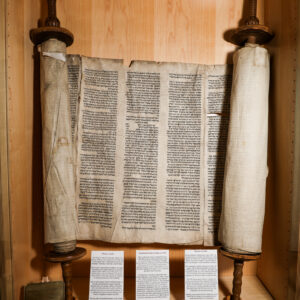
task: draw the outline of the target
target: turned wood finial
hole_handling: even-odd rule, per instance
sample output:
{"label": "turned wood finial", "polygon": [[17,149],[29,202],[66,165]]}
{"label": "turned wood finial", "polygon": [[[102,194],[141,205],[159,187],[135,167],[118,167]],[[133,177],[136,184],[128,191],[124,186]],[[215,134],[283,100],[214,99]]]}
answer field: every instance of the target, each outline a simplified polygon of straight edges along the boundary
{"label": "turned wood finial", "polygon": [[241,300],[242,280],[243,274],[243,270],[244,262],[247,261],[251,261],[258,260],[260,257],[260,253],[252,254],[244,254],[234,253],[226,249],[222,248],[221,247],[220,251],[224,256],[234,261],[233,283],[232,290],[232,295],[226,297],[226,300]]}
{"label": "turned wood finial", "polygon": [[55,263],[60,263],[62,268],[62,273],[65,284],[65,299],[68,300],[73,300],[72,285],[72,262],[81,258],[86,254],[86,249],[78,247],[73,251],[68,253],[62,254],[57,253],[52,251],[48,252],[45,256],[45,258],[48,262]]}
{"label": "turned wood finial", "polygon": [[232,299],[235,300],[240,300],[241,293],[242,287],[242,281],[243,271],[244,261],[242,258],[241,260],[235,259],[234,262],[233,286],[232,291]]}
{"label": "turned wood finial", "polygon": [[257,0],[249,0],[248,4],[249,16],[246,21],[246,25],[257,25],[259,24],[259,20],[256,15],[257,13]]}
{"label": "turned wood finial", "polygon": [[274,36],[270,28],[264,25],[259,24],[259,20],[257,17],[257,0],[248,0],[248,16],[245,22],[245,25],[239,27],[238,29],[234,30],[229,38],[230,42],[240,46],[244,45],[245,43],[249,43],[264,44],[270,41]]}
{"label": "turned wood finial", "polygon": [[66,29],[61,27],[60,26],[60,22],[56,15],[56,0],[47,0],[48,4],[48,16],[45,21],[45,26],[30,30],[30,37],[32,42],[36,45],[40,44],[48,40],[53,38],[65,42],[67,46],[70,46],[73,42],[74,38],[72,33]]}
{"label": "turned wood finial", "polygon": [[48,16],[45,22],[46,27],[47,26],[60,27],[60,22],[57,17],[56,14],[56,0],[48,0]]}

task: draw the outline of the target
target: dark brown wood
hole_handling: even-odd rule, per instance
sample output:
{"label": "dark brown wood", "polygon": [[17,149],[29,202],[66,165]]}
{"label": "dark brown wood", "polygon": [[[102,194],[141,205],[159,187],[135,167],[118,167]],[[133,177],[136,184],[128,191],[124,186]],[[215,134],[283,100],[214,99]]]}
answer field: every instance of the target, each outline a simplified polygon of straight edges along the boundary
{"label": "dark brown wood", "polygon": [[224,248],[220,248],[220,250],[221,254],[233,260],[237,260],[250,261],[259,259],[261,255],[260,253],[256,253],[252,254],[247,253],[243,254],[239,253],[235,253]]}
{"label": "dark brown wood", "polygon": [[81,258],[86,254],[86,249],[79,247],[75,247],[77,248],[73,251],[68,253],[63,254],[57,253],[53,251],[48,252],[45,256],[46,261],[53,263],[60,263],[62,268],[62,273],[65,285],[65,299],[68,300],[73,300],[72,289],[72,262]]}
{"label": "dark brown wood", "polygon": [[61,264],[63,277],[65,285],[65,299],[67,300],[71,300],[73,299],[72,286],[72,269],[71,262],[62,262]]}
{"label": "dark brown wood", "polygon": [[233,281],[232,295],[226,297],[226,300],[241,300],[241,294],[242,282],[243,270],[244,262],[247,261],[251,261],[259,259],[261,255],[260,253],[250,254],[246,253],[248,254],[235,253],[223,248],[220,248],[220,252],[226,257],[231,259],[234,260],[234,264]]}
{"label": "dark brown wood", "polygon": [[249,25],[258,25],[259,23],[259,21],[256,15],[257,13],[257,0],[249,0],[248,2],[248,6],[249,16],[247,20],[246,19],[246,24]]}
{"label": "dark brown wood", "polygon": [[249,43],[264,44],[270,41],[274,36],[274,35],[269,27],[259,24],[259,20],[256,15],[257,9],[257,0],[248,0],[248,7],[249,15],[245,22],[245,25],[241,26],[235,30],[231,30],[224,36],[232,43],[241,46],[245,44],[245,43]]}
{"label": "dark brown wood", "polygon": [[60,22],[57,17],[56,14],[56,0],[47,0],[48,4],[48,16],[45,22],[46,27],[47,26],[51,26],[58,27],[60,26]]}
{"label": "dark brown wood", "polygon": [[74,38],[72,33],[66,29],[65,28],[57,27],[39,27],[41,28],[32,29],[30,32],[30,37],[32,42],[36,45],[38,45],[48,40],[49,39],[54,38],[59,40],[65,42],[67,46],[70,46],[73,42]]}
{"label": "dark brown wood", "polygon": [[60,27],[60,22],[57,17],[56,14],[56,0],[48,0],[48,16],[45,22],[45,26],[37,28],[30,30],[30,38],[32,42],[36,45],[38,45],[52,38],[57,39],[61,41],[66,43],[67,46],[70,46],[73,42],[74,38],[72,33],[66,29]]}
{"label": "dark brown wood", "polygon": [[274,36],[271,30],[267,26],[259,25],[246,25],[240,27],[233,32],[231,36],[231,42],[237,45],[242,45],[246,43],[247,42],[249,43],[264,44],[270,41]]}
{"label": "dark brown wood", "polygon": [[232,296],[232,300],[240,300],[242,284],[242,278],[243,272],[244,260],[239,260],[235,259],[234,262],[234,272],[233,283]]}

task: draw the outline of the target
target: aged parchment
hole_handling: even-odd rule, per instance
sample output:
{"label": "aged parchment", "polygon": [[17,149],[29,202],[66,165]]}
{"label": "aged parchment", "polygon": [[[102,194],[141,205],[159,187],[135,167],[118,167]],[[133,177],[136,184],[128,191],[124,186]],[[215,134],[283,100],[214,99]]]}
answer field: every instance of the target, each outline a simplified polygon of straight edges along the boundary
{"label": "aged parchment", "polygon": [[214,245],[221,209],[221,200],[229,111],[229,99],[231,82],[230,67],[224,66],[208,66],[191,64],[143,62],[133,62],[129,68],[123,66],[122,60],[112,60],[82,57],[81,89],[78,119],[78,128],[76,192],[78,205],[79,239],[98,239],[115,242],[135,242],[192,243]]}
{"label": "aged parchment", "polygon": [[[59,99],[63,99],[63,110],[51,107],[43,115],[45,144],[59,143],[61,137],[67,137],[68,143],[63,143],[65,151],[59,160],[62,167],[60,183],[54,175],[50,182],[45,181],[46,201],[50,208],[46,210],[46,241],[53,242],[75,239],[97,239],[114,242],[151,242],[216,245],[222,203],[223,179],[225,160],[226,164],[224,194],[224,207],[220,230],[220,241],[231,250],[258,252],[263,219],[265,182],[267,173],[266,162],[267,133],[268,55],[264,48],[247,46],[235,54],[235,68],[231,112],[229,106],[231,86],[231,66],[211,66],[177,63],[133,62],[130,67],[125,67],[121,60],[114,60],[65,55],[65,49],[61,48],[42,48],[42,63],[51,77],[44,81],[42,91],[50,90],[52,94],[44,98],[54,105]],[[45,167],[60,153],[47,150],[44,145]],[[230,127],[228,146],[226,151],[228,123]],[[52,119],[60,120],[54,128]],[[61,210],[56,211],[58,198]],[[63,191],[56,189],[60,184],[64,187]]]}
{"label": "aged parchment", "polygon": [[63,251],[73,250],[77,234],[77,216],[75,204],[75,183],[71,123],[67,65],[65,56],[66,48],[65,43],[52,39],[45,42],[41,46],[41,99],[43,131],[43,162],[44,184],[45,242],[58,243],[63,243]]}
{"label": "aged parchment", "polygon": [[219,237],[224,247],[235,252],[261,252],[262,233],[265,209],[266,178],[268,173],[267,162],[268,120],[269,63],[269,55],[266,49],[257,45],[248,44],[243,48],[237,51],[234,56],[234,68],[232,84],[230,119],[224,181],[223,205],[219,231]]}

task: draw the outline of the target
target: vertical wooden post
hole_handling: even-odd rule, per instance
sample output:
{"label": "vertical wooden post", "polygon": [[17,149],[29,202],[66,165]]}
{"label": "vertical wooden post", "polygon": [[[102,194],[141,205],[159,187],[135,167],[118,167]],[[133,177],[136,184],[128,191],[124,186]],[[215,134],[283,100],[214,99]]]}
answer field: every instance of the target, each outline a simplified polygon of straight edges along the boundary
{"label": "vertical wooden post", "polygon": [[226,300],[241,300],[242,282],[243,270],[244,262],[247,261],[251,261],[256,260],[260,258],[260,254],[240,254],[234,253],[223,248],[221,248],[220,251],[224,256],[233,260],[234,260],[233,284],[232,290],[232,294],[231,296],[227,296]]}
{"label": "vertical wooden post", "polygon": [[242,284],[243,268],[244,264],[244,260],[240,260],[236,259],[234,261],[234,271],[233,276],[234,276],[233,280],[232,299],[235,300],[239,300],[241,295]]}
{"label": "vertical wooden post", "polygon": [[63,277],[65,285],[65,296],[66,300],[72,300],[72,267],[71,262],[62,262],[61,264]]}
{"label": "vertical wooden post", "polygon": [[48,252],[45,256],[45,259],[50,262],[55,263],[60,263],[62,268],[62,273],[65,285],[65,299],[68,300],[73,300],[72,285],[72,262],[79,259],[85,255],[86,253],[86,249],[78,247],[73,251],[68,253],[66,253],[60,254],[53,251]]}
{"label": "vertical wooden post", "polygon": [[46,27],[47,26],[60,27],[60,22],[57,17],[56,14],[56,0],[48,0],[48,16],[45,22]]}
{"label": "vertical wooden post", "polygon": [[248,0],[248,17],[245,22],[245,25],[241,26],[234,30],[229,30],[230,33],[228,37],[228,41],[232,43],[237,45],[242,46],[246,43],[264,44],[270,41],[274,36],[274,35],[269,27],[259,24],[259,20],[256,15],[257,9],[257,0]]}
{"label": "vertical wooden post", "polygon": [[248,7],[249,12],[249,16],[247,20],[246,19],[246,24],[249,25],[255,25],[259,24],[259,21],[256,15],[257,13],[257,0],[249,0]]}

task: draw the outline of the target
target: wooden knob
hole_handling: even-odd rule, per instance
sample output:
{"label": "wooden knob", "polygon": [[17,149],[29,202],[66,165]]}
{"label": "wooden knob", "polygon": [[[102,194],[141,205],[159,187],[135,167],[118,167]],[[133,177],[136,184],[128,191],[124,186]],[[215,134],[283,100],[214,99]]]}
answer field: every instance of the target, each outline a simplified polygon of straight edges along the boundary
{"label": "wooden knob", "polygon": [[235,253],[223,248],[220,248],[220,252],[226,257],[231,259],[234,260],[234,265],[233,282],[232,295],[226,297],[226,300],[241,300],[240,296],[241,296],[242,281],[243,271],[243,266],[245,261],[251,261],[256,260],[260,258],[260,253],[251,254],[247,254]]}
{"label": "wooden knob", "polygon": [[66,253],[58,253],[51,251],[47,253],[46,253],[45,257],[46,261],[54,263],[60,263],[61,265],[63,278],[65,283],[65,299],[68,300],[73,300],[72,291],[73,290],[72,285],[72,262],[81,258],[86,254],[86,249],[79,247],[76,248],[76,249],[70,252]]}
{"label": "wooden knob", "polygon": [[241,26],[235,30],[231,30],[225,33],[225,39],[234,44],[241,46],[247,43],[264,44],[270,41],[274,36],[271,30],[266,26],[259,24],[259,20],[256,15],[257,13],[257,0],[248,0],[248,17],[245,22],[245,25]]}
{"label": "wooden knob", "polygon": [[247,20],[246,21],[246,25],[257,25],[259,24],[259,20],[256,15],[257,13],[257,0],[249,0],[248,5],[249,16]]}
{"label": "wooden knob", "polygon": [[32,42],[36,45],[38,45],[52,38],[57,39],[64,42],[67,46],[70,46],[73,42],[74,38],[72,33],[66,29],[60,27],[60,22],[57,17],[56,14],[56,0],[47,0],[48,4],[48,17],[46,18],[45,25],[47,26],[33,29],[30,32],[30,37]]}
{"label": "wooden knob", "polygon": [[47,0],[48,4],[48,16],[45,22],[46,27],[47,26],[60,27],[60,22],[57,17],[56,14],[56,0]]}

